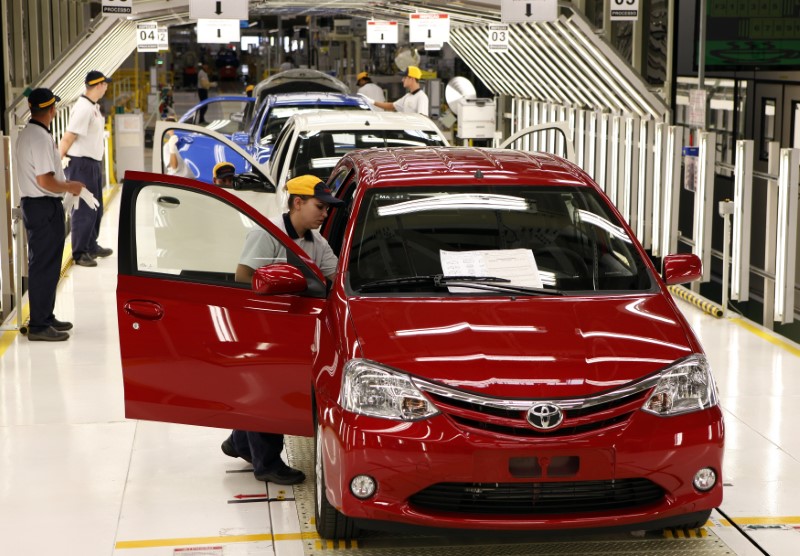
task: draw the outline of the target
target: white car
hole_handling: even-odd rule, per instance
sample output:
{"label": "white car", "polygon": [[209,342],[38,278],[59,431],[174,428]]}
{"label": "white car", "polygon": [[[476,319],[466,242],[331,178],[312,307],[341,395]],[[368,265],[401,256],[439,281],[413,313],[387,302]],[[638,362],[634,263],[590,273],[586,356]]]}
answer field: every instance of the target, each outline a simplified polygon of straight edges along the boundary
{"label": "white car", "polygon": [[275,147],[268,163],[268,176],[279,192],[284,189],[285,182],[298,175],[312,174],[326,181],[331,171],[343,155],[353,150],[373,148],[411,146],[448,146],[448,142],[434,122],[422,115],[386,112],[341,112],[321,110],[294,115],[287,120],[275,143]]}

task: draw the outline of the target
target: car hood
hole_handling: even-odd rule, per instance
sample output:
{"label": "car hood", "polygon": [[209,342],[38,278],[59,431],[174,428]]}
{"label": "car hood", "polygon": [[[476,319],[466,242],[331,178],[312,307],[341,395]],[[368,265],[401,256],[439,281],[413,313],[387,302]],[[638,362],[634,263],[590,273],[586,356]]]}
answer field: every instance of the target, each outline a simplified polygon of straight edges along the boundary
{"label": "car hood", "polygon": [[363,357],[441,384],[490,396],[505,398],[580,397],[610,390],[648,375],[693,352],[691,334],[672,304],[659,295],[643,296],[586,297],[493,299],[420,299],[350,298],[348,308]]}

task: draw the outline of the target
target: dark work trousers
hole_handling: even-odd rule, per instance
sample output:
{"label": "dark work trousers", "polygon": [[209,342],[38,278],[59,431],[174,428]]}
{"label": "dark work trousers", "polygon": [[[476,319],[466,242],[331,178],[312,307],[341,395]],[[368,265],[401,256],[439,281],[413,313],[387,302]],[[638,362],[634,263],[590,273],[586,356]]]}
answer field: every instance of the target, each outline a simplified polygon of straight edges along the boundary
{"label": "dark work trousers", "polygon": [[65,242],[65,215],[61,198],[53,197],[22,197],[21,205],[28,243],[28,289],[30,313],[29,332],[40,332],[52,324],[54,317],[54,309],[56,294]]}
{"label": "dark work trousers", "polygon": [[71,213],[71,239],[73,260],[79,259],[83,253],[91,254],[97,251],[98,246],[97,242],[103,211],[102,182],[101,162],[87,157],[71,157],[70,163],[65,170],[66,179],[78,181],[84,184],[88,190],[100,203],[96,210],[89,206],[81,199],[77,209]]}
{"label": "dark work trousers", "polygon": [[272,472],[282,467],[282,461],[280,456],[284,443],[284,435],[278,434],[233,430],[231,436],[233,444],[237,452],[241,455],[250,457],[256,475],[266,472]]}
{"label": "dark work trousers", "polygon": [[[208,99],[208,89],[202,88],[197,89],[199,99],[200,103]],[[205,123],[205,115],[207,111],[208,107],[204,106],[199,109],[200,123]]]}

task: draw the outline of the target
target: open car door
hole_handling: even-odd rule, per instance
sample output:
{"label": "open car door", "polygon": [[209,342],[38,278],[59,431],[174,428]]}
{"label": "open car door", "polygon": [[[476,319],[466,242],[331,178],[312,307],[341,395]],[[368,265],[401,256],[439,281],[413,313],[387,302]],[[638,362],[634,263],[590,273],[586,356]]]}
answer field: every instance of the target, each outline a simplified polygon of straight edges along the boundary
{"label": "open car door", "polygon": [[[127,417],[132,418],[298,435],[312,435],[310,394],[315,332],[325,311],[326,284],[321,272],[300,248],[258,211],[224,189],[183,178],[129,171],[124,180],[120,210],[117,309]],[[295,293],[257,294],[250,283],[236,282],[235,272],[247,233],[261,228],[284,248],[275,261],[290,264],[302,288]]]}
{"label": "open car door", "polygon": [[184,160],[196,179],[209,184],[213,184],[213,168],[219,162],[226,161],[235,165],[237,178],[232,187],[226,188],[268,217],[277,216],[286,210],[288,197],[283,189],[277,189],[274,182],[269,176],[267,165],[257,162],[244,146],[207,127],[175,122],[158,121],[154,133],[154,147],[152,151],[152,172],[166,174],[167,154],[164,147],[172,134],[178,135],[178,155]]}

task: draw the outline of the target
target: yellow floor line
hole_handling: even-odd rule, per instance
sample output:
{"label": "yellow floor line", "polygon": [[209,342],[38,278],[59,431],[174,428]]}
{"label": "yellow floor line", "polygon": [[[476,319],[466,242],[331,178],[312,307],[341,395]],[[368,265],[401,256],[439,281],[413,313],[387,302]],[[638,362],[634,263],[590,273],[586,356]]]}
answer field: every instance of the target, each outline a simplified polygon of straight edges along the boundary
{"label": "yellow floor line", "polygon": [[320,539],[316,533],[295,533],[273,534],[266,533],[264,534],[259,534],[224,536],[195,537],[183,538],[141,540],[133,541],[118,541],[115,545],[115,549],[128,549],[194,545],[267,541],[277,542],[284,541],[314,539]]}
{"label": "yellow floor line", "polygon": [[[7,350],[14,342],[19,334],[18,330],[14,329],[4,331],[0,337],[0,358],[4,355]],[[66,240],[65,247],[62,256],[62,262],[60,276],[63,279],[68,269],[73,263],[71,252],[71,240]],[[105,207],[114,197],[120,188],[119,184],[113,184],[104,194],[103,202]],[[16,327],[17,317],[16,308],[6,320],[3,324],[4,327]],[[21,308],[22,312],[22,323],[28,322],[29,314],[29,306],[26,300]],[[27,300],[27,295],[22,299]]]}
{"label": "yellow floor line", "polygon": [[[734,518],[737,525],[800,525],[800,516],[778,516],[774,517],[738,517]],[[719,519],[720,523],[726,526],[731,526],[730,522],[725,519]]]}
{"label": "yellow floor line", "polygon": [[744,319],[740,318],[731,318],[730,321],[742,327],[750,332],[775,345],[797,356],[800,356],[800,348],[782,339],[776,334],[756,326]]}

